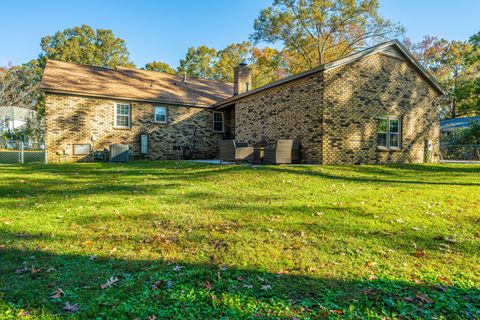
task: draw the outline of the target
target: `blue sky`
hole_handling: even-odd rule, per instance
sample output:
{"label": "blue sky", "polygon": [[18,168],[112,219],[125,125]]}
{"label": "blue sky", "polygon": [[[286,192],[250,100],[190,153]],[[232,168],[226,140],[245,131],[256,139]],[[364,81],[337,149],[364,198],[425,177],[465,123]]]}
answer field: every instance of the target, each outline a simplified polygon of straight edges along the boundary
{"label": "blue sky", "polygon": [[[0,66],[10,62],[17,64],[24,63],[37,56],[40,51],[39,41],[41,37],[72,26],[87,24],[95,28],[112,29],[116,36],[125,39],[133,61],[140,67],[153,60],[160,60],[176,66],[189,47],[203,44],[220,49],[231,43],[246,40],[252,31],[254,21],[261,9],[268,6],[273,0],[214,0],[150,1],[118,0],[47,1],[8,0],[0,4],[2,15],[0,22]],[[407,28],[407,35],[417,41],[426,33],[449,39],[466,40],[471,35],[480,31],[480,0],[475,0],[380,0],[382,14],[393,21],[400,22]]]}

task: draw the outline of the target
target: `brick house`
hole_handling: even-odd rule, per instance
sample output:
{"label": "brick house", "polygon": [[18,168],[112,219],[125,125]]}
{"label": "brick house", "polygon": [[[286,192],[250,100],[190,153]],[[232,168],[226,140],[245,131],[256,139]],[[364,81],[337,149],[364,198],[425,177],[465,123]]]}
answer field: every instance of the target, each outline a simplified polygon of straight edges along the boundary
{"label": "brick house", "polygon": [[[183,156],[185,148],[194,151],[197,157],[210,158],[217,156],[218,140],[227,137],[252,144],[272,143],[278,139],[297,139],[301,145],[301,161],[305,163],[333,164],[437,161],[439,153],[439,122],[438,99],[444,92],[437,82],[396,39],[359,52],[300,74],[294,75],[251,91],[252,76],[250,68],[244,63],[235,68],[233,84],[201,79],[189,79],[163,73],[129,69],[106,69],[48,60],[41,86],[46,94],[46,142],[49,161],[74,161],[84,158],[75,150],[98,150],[115,143],[130,144],[134,156],[152,159],[172,159]],[[146,134],[148,141],[148,150],[143,156],[140,147],[140,134]]]}

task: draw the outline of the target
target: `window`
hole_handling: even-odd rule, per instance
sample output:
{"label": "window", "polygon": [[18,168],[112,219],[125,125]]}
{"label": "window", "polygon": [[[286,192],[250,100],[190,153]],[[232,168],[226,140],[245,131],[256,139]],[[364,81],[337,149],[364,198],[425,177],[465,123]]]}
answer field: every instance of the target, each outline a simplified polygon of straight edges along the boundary
{"label": "window", "polygon": [[131,123],[130,118],[131,114],[130,113],[130,105],[128,104],[123,104],[117,103],[115,106],[115,125],[116,127],[120,127],[129,128]]}
{"label": "window", "polygon": [[89,144],[74,144],[73,147],[73,155],[86,155],[90,154],[91,150],[91,145]]}
{"label": "window", "polygon": [[400,120],[397,118],[393,118],[388,117],[384,118],[378,118],[377,137],[378,147],[381,148],[400,148]]}
{"label": "window", "polygon": [[224,114],[221,112],[214,112],[213,115],[213,131],[216,132],[223,132],[224,130]]}
{"label": "window", "polygon": [[156,106],[154,109],[154,121],[158,123],[167,123],[167,108],[162,106]]}

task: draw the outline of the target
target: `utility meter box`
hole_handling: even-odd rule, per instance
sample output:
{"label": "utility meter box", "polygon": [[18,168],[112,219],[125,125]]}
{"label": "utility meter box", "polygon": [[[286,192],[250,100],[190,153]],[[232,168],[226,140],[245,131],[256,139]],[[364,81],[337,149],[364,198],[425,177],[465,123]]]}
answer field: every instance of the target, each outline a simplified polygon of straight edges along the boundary
{"label": "utility meter box", "polygon": [[140,137],[140,152],[143,156],[144,155],[148,154],[148,135],[146,134],[141,134]]}
{"label": "utility meter box", "polygon": [[426,140],[426,150],[429,151],[433,151],[433,144],[432,140]]}

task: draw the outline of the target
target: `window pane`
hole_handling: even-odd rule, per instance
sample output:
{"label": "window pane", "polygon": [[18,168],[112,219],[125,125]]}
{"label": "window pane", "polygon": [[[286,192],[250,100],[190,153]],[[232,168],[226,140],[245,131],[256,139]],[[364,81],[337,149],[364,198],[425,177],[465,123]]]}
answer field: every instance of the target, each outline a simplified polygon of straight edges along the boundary
{"label": "window pane", "polygon": [[220,122],[214,122],[214,131],[223,131],[223,124]]}
{"label": "window pane", "polygon": [[123,126],[128,127],[129,125],[129,123],[128,116],[120,116],[120,115],[116,117],[117,121],[116,125],[119,126]]}
{"label": "window pane", "polygon": [[388,130],[388,120],[386,119],[378,119],[378,132],[387,132]]}
{"label": "window pane", "polygon": [[390,122],[390,132],[398,133],[399,131],[399,120],[397,119],[391,119]]}
{"label": "window pane", "polygon": [[155,107],[155,121],[158,122],[166,122],[166,108],[164,107]]}
{"label": "window pane", "polygon": [[119,104],[118,106],[117,104],[117,115],[129,115],[129,105],[123,105]]}
{"label": "window pane", "polygon": [[213,115],[213,130],[217,132],[223,132],[223,113],[218,112],[214,112]]}
{"label": "window pane", "polygon": [[214,115],[214,121],[222,121],[223,119],[222,114],[217,112],[215,112]]}
{"label": "window pane", "polygon": [[387,133],[378,133],[377,137],[378,141],[378,146],[383,147],[387,147]]}
{"label": "window pane", "polygon": [[390,136],[390,147],[399,147],[399,134],[395,133],[391,133]]}

